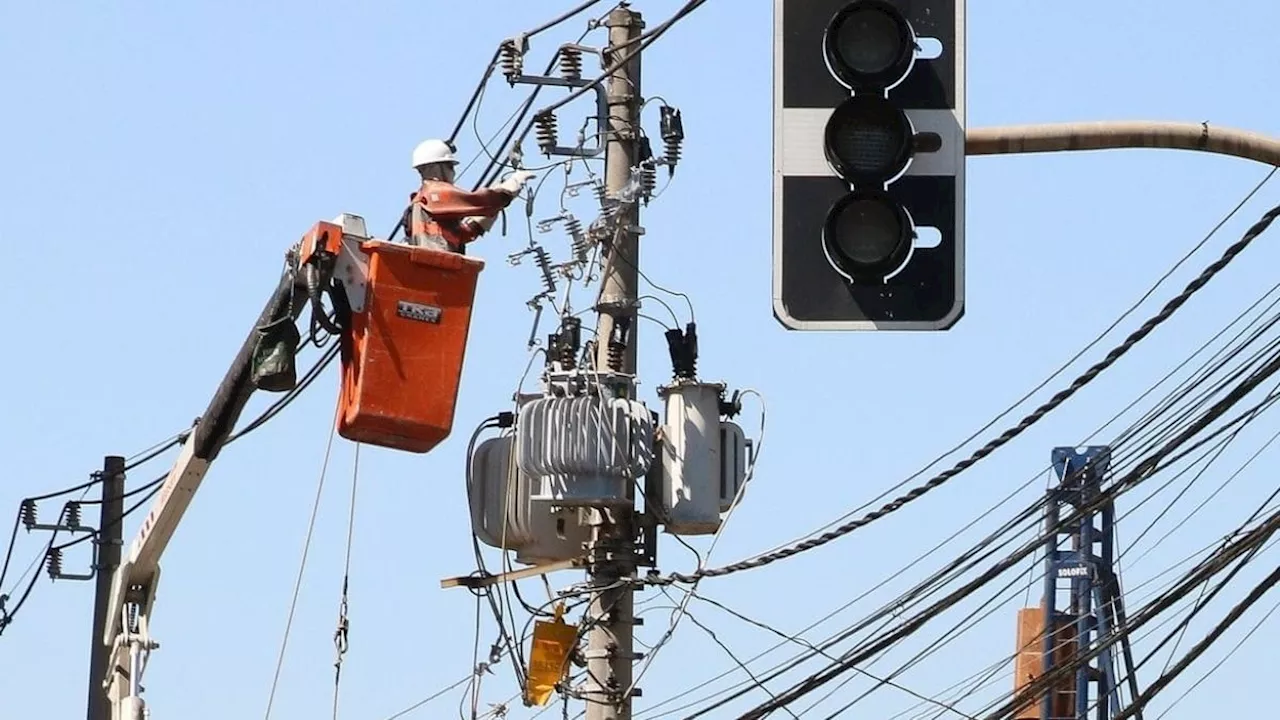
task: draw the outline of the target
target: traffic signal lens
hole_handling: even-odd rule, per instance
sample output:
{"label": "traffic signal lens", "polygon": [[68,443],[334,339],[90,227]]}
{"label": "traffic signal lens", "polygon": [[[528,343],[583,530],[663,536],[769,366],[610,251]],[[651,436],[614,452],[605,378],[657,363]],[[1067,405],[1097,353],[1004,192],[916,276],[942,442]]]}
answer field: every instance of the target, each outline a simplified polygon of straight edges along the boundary
{"label": "traffic signal lens", "polygon": [[882,90],[896,84],[910,71],[915,59],[915,35],[908,22],[895,7],[881,0],[859,0],[849,4],[833,17],[828,27],[824,42],[828,62],[837,77],[854,90],[874,88]]}
{"label": "traffic signal lens", "polygon": [[883,73],[894,65],[903,52],[894,20],[879,10],[865,9],[855,11],[849,15],[839,27],[834,41],[836,49],[844,63],[855,72],[866,75]]}
{"label": "traffic signal lens", "polygon": [[866,184],[880,186],[897,177],[907,166],[914,152],[914,129],[906,114],[883,99],[866,96],[854,96],[835,109],[828,122],[825,133],[825,150],[827,159],[835,171],[855,186]]}
{"label": "traffic signal lens", "polygon": [[823,238],[829,258],[838,269],[854,279],[881,279],[901,266],[910,255],[915,234],[910,218],[902,208],[885,194],[877,191],[854,193],[844,197],[834,205],[827,219]]}

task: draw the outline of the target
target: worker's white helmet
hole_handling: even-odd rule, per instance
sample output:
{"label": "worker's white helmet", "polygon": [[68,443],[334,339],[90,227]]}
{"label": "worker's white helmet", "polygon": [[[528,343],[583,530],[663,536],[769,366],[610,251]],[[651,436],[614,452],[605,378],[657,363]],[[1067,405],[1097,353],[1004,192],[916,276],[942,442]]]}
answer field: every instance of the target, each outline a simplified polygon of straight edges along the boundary
{"label": "worker's white helmet", "polygon": [[429,139],[422,142],[415,147],[412,154],[412,167],[416,168],[433,163],[444,163],[457,164],[458,162],[450,145],[443,140],[435,139]]}

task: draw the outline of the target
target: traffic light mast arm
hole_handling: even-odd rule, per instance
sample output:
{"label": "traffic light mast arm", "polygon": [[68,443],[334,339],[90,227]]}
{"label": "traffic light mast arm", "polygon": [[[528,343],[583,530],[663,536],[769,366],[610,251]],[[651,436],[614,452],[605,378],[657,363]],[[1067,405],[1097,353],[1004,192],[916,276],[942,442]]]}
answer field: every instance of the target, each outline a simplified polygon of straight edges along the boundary
{"label": "traffic light mast arm", "polygon": [[1234,128],[1212,127],[1208,124],[1152,121],[1106,121],[1102,122],[1047,124],[970,129],[966,135],[966,156],[1134,148],[1151,148],[1189,150],[1221,154],[1255,161],[1271,166],[1280,166],[1280,139]]}

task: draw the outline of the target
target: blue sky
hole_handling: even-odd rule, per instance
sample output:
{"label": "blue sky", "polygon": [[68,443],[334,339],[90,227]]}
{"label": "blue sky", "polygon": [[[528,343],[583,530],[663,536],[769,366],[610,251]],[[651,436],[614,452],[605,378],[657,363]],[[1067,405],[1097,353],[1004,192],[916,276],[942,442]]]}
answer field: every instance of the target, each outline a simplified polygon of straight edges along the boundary
{"label": "blue sky", "polygon": [[[0,292],[8,317],[0,511],[26,496],[80,483],[109,454],[130,455],[180,430],[201,412],[276,280],[283,251],[316,221],[352,211],[387,233],[415,184],[408,153],[419,139],[448,134],[497,42],[570,6],[570,2],[275,2],[12,3],[0,11],[0,214],[0,236],[13,268]],[[950,333],[802,334],[785,332],[770,313],[771,3],[711,0],[645,53],[643,89],[681,107],[689,141],[671,188],[644,211],[643,270],[658,283],[694,298],[705,376],[762,392],[769,424],[754,485],[711,558],[716,566],[799,537],[873,498],[970,434],[1043,379],[1128,307],[1260,179],[1267,168],[1230,158],[1155,150],[969,159],[966,317]],[[506,238],[497,229],[475,249],[486,260],[453,439],[428,456],[363,449],[350,595],[351,633],[342,686],[343,717],[383,718],[466,676],[471,663],[475,601],[465,590],[440,590],[439,580],[473,568],[462,475],[466,439],[475,423],[504,407],[525,366],[535,271],[502,260],[527,242],[519,212],[512,212]],[[146,697],[156,717],[240,718],[264,712],[335,402],[333,370],[281,416],[219,458],[164,558]],[[1188,0],[1055,3],[997,1],[969,3],[969,126],[1108,119],[1206,121],[1280,135],[1280,106],[1271,94],[1275,54],[1263,43],[1244,43],[1247,31],[1280,23],[1280,5],[1254,0],[1211,18]],[[890,574],[1039,473],[1040,479],[965,537],[979,537],[1040,493],[1050,448],[1085,436],[1270,286],[1280,246],[1267,235],[1175,318],[1094,385],[996,456],[900,513],[834,544],[768,568],[703,583],[698,592],[788,632],[797,631]],[[73,717],[83,711],[93,584],[42,581],[0,645],[0,705],[5,716]],[[330,712],[334,627],[340,590],[353,445],[337,443],[272,716],[298,719]],[[1231,529],[1275,486],[1259,465],[1124,574],[1129,585],[1155,574]],[[899,681],[921,694],[936,693],[1013,651],[1017,599]],[[733,659],[688,621],[646,674],[638,710],[734,666]],[[1262,714],[1267,628],[1176,709],[1190,717],[1229,705],[1235,715]],[[1134,328],[1280,197],[1272,183],[1117,332]],[[741,659],[773,645],[777,638],[695,599],[692,611]],[[477,126],[487,138],[524,96],[497,80],[488,89]],[[644,325],[640,365],[649,390],[666,379],[668,363],[656,326]],[[915,700],[889,688],[864,701],[862,711],[883,718]],[[484,680],[482,702],[501,702],[517,692],[508,666]],[[583,26],[577,20],[535,40],[533,66]],[[693,556],[667,537],[659,550],[663,570],[689,570]],[[1157,705],[1166,704],[1236,641],[1239,627]],[[679,7],[677,0],[635,2],[651,27]],[[459,689],[412,715],[438,718],[457,711]],[[17,571],[39,552],[45,536],[20,534]],[[666,611],[650,611],[641,638],[652,642],[666,626]],[[1177,518],[1219,482],[1213,472],[1172,514]],[[876,593],[842,616],[846,623],[890,596]],[[1120,541],[1137,536],[1152,509],[1121,526]],[[130,475],[131,487],[165,471],[161,460]],[[459,141],[464,157],[480,151],[470,128]],[[69,553],[67,570],[82,570],[88,554]],[[1116,334],[1077,366],[1099,359]],[[754,434],[755,407],[742,422]],[[486,615],[482,644],[494,639]]]}

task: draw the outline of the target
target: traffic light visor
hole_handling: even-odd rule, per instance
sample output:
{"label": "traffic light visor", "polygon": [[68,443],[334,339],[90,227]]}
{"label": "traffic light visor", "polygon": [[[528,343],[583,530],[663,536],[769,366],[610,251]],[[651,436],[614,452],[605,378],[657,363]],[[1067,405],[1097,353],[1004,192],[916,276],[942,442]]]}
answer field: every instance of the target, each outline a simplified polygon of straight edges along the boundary
{"label": "traffic light visor", "polygon": [[897,84],[909,73],[915,62],[916,38],[910,24],[897,8],[882,0],[855,0],[837,12],[828,25],[823,44],[828,66],[838,79],[855,91],[873,89],[882,91]]}
{"label": "traffic light visor", "polygon": [[867,96],[854,96],[837,107],[829,119],[824,133],[824,148],[827,159],[835,172],[855,186],[870,185],[881,186],[899,176],[907,167],[914,153],[915,133],[911,122],[903,111],[882,98]]}
{"label": "traffic light visor", "polygon": [[910,256],[914,242],[915,230],[909,214],[883,191],[860,191],[844,196],[833,205],[826,220],[823,233],[824,250],[835,268],[850,279],[882,279],[902,266]]}

